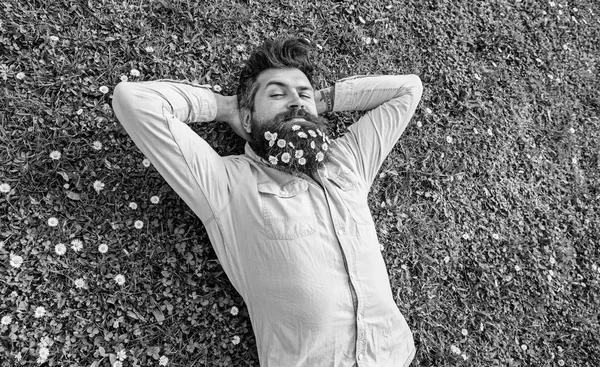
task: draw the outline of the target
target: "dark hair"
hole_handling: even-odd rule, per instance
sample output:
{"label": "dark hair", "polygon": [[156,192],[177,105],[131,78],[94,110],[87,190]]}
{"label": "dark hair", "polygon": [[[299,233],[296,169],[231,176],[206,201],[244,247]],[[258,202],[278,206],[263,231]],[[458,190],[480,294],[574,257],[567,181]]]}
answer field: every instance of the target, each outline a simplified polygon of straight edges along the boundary
{"label": "dark hair", "polygon": [[290,68],[297,68],[305,74],[312,86],[313,83],[313,66],[309,59],[310,43],[307,39],[297,38],[296,39],[278,40],[270,40],[266,41],[257,49],[253,53],[246,62],[240,74],[237,92],[239,107],[248,109],[254,113],[254,100],[258,87],[256,81],[259,74],[267,69]]}

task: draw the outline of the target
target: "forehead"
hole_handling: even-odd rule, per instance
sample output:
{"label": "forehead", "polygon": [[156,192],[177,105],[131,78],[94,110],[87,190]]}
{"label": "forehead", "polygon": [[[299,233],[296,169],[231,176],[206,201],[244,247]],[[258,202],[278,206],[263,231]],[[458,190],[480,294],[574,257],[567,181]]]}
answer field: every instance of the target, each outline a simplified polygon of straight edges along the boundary
{"label": "forehead", "polygon": [[305,87],[312,88],[310,82],[304,73],[298,69],[294,68],[285,68],[281,69],[268,69],[260,73],[257,78],[257,82],[259,85],[259,90],[263,90],[269,86],[274,85],[285,85],[292,88]]}

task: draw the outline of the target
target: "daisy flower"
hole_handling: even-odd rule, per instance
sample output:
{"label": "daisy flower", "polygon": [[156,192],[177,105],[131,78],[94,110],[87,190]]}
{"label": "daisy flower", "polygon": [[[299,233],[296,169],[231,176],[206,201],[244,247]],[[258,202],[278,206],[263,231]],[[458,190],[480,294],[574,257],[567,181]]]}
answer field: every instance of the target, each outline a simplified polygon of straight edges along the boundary
{"label": "daisy flower", "polygon": [[222,91],[222,87],[219,85],[214,85],[212,88],[214,92],[218,93]]}
{"label": "daisy flower", "polygon": [[232,341],[232,344],[236,345],[240,343],[240,337],[236,335],[236,336],[233,337],[231,343]]}
{"label": "daisy flower", "polygon": [[7,183],[3,183],[1,184],[0,185],[0,193],[9,193],[11,190],[11,186]]}
{"label": "daisy flower", "polygon": [[130,202],[129,204],[129,208],[133,209],[131,210],[136,210],[138,207],[138,205],[134,202]]}
{"label": "daisy flower", "polygon": [[108,247],[107,244],[100,244],[98,247],[98,251],[103,254],[107,252],[108,251]]}
{"label": "daisy flower", "polygon": [[314,141],[312,141],[310,142],[310,146],[312,149],[316,149],[316,145]]}
{"label": "daisy flower", "polygon": [[159,197],[157,196],[152,196],[150,199],[151,203],[156,204],[160,203],[159,202]]}
{"label": "daisy flower", "polygon": [[151,46],[147,46],[145,49],[146,52],[148,53],[152,53],[154,52],[154,48]]}
{"label": "daisy flower", "polygon": [[125,282],[125,277],[123,275],[119,274],[114,277],[114,281],[119,285],[122,286]]}
{"label": "daisy flower", "polygon": [[122,361],[125,359],[126,359],[126,351],[124,349],[120,349],[122,350],[117,351],[116,355],[119,360]]}
{"label": "daisy flower", "polygon": [[51,153],[50,151],[49,157],[54,160],[59,160],[61,157],[61,153],[58,151],[52,151]]}
{"label": "daisy flower", "polygon": [[59,244],[55,245],[55,250],[56,254],[60,255],[64,255],[66,252],[66,246],[62,243],[57,243]]}
{"label": "daisy flower", "polygon": [[237,307],[235,306],[233,306],[230,311],[230,313],[234,316],[238,315],[239,311]]}
{"label": "daisy flower", "polygon": [[16,74],[16,78],[20,80],[24,79],[25,77],[25,73],[21,72],[20,72]]}
{"label": "daisy flower", "polygon": [[169,362],[169,358],[163,355],[163,356],[160,357],[159,361],[159,365],[162,366],[167,366],[168,362]]}
{"label": "daisy flower", "polygon": [[128,81],[128,77],[125,75],[121,75],[120,77],[120,81],[122,82],[126,82]]}
{"label": "daisy flower", "polygon": [[316,131],[310,130],[308,130],[309,135],[314,138],[315,137],[318,135],[314,132]]}
{"label": "daisy flower", "polygon": [[297,131],[301,128],[300,125],[293,125],[291,129],[293,130],[291,131]]}
{"label": "daisy flower", "polygon": [[316,156],[316,160],[319,162],[321,162],[324,158],[324,153],[322,152],[318,152]]}
{"label": "daisy flower", "polygon": [[109,88],[108,87],[103,85],[104,86],[100,86],[98,90],[102,93],[105,94],[109,92]]}
{"label": "daisy flower", "polygon": [[323,151],[327,151],[329,147],[327,143],[323,143],[321,147]]}
{"label": "daisy flower", "polygon": [[82,240],[76,239],[71,242],[71,247],[73,251],[77,252],[81,250],[82,250],[83,246]]}
{"label": "daisy flower", "polygon": [[295,153],[295,158],[297,159],[302,158],[303,154],[304,154],[303,151],[304,150],[296,150]]}
{"label": "daisy flower", "polygon": [[130,75],[133,77],[139,77],[140,75],[140,74],[139,70],[138,70],[134,68],[133,67],[130,71]]}
{"label": "daisy flower", "polygon": [[123,365],[121,361],[115,361],[112,365],[112,367],[123,367]]}
{"label": "daisy flower", "polygon": [[96,150],[101,150],[103,146],[101,142],[99,141],[94,141],[92,145],[92,148]]}
{"label": "daisy flower", "polygon": [[307,138],[307,134],[304,132],[301,131],[296,134],[301,138]]}
{"label": "daisy flower", "polygon": [[151,163],[148,159],[143,159],[142,161],[142,165],[147,168],[150,167]]}
{"label": "daisy flower", "polygon": [[11,324],[12,320],[11,316],[7,315],[4,315],[0,321],[0,323],[3,325],[7,325]]}
{"label": "daisy flower", "polygon": [[306,164],[306,160],[303,156],[302,158],[298,159],[298,163],[301,165],[305,165]]}
{"label": "daisy flower", "polygon": [[47,222],[47,224],[51,227],[56,227],[59,223],[58,219],[54,217],[50,217]]}
{"label": "daisy flower", "polygon": [[281,158],[282,162],[287,163],[289,163],[291,156],[289,153],[286,152],[282,154]]}
{"label": "daisy flower", "polygon": [[39,318],[43,317],[46,313],[46,311],[44,307],[40,306],[38,306],[35,310],[34,316],[35,318]]}
{"label": "daisy flower", "polygon": [[54,35],[53,35],[49,37],[50,41],[55,42],[57,42],[59,39],[60,38]]}
{"label": "daisy flower", "polygon": [[136,220],[134,223],[134,227],[137,229],[142,229],[144,225],[143,221],[140,220]]}
{"label": "daisy flower", "polygon": [[23,259],[22,257],[18,255],[14,255],[12,252],[9,256],[10,260],[10,265],[13,267],[18,268],[22,265],[23,261]]}
{"label": "daisy flower", "polygon": [[269,162],[274,165],[275,165],[279,162],[278,161],[277,157],[271,156],[269,156]]}
{"label": "daisy flower", "polygon": [[282,139],[279,139],[277,142],[278,147],[280,148],[284,148],[286,145],[286,141]]}
{"label": "daisy flower", "polygon": [[46,362],[47,359],[49,355],[49,350],[47,347],[43,346],[39,348],[39,356],[37,362],[41,364]]}
{"label": "daisy flower", "polygon": [[93,183],[93,187],[97,193],[104,189],[105,185],[105,184],[98,180],[97,180]]}
{"label": "daisy flower", "polygon": [[80,289],[85,288],[85,280],[83,278],[79,278],[74,281],[75,288]]}

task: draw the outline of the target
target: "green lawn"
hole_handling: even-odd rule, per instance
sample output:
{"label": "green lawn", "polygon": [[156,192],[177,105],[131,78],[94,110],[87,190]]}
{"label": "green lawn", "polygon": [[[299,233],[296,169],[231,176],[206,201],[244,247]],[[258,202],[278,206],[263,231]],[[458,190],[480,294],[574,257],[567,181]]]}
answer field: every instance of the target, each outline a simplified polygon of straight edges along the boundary
{"label": "green lawn", "polygon": [[[409,128],[384,165],[369,197],[397,304],[413,330],[418,351],[413,366],[600,366],[600,85],[598,71],[600,48],[600,6],[597,0],[577,0],[557,2],[526,0],[287,1],[229,0],[205,1],[30,1],[5,0],[0,9],[0,365],[101,366],[257,366],[256,347],[246,307],[223,273],[201,224],[152,167],[145,167],[142,155],[116,121],[110,106],[113,87],[121,80],[187,79],[220,86],[223,94],[233,94],[242,60],[266,37],[301,36],[314,42],[319,88],[354,74],[418,74],[424,83],[424,96]],[[241,154],[244,144],[224,123],[193,126],[221,154]],[[340,134],[358,115],[345,113],[328,115]]]}

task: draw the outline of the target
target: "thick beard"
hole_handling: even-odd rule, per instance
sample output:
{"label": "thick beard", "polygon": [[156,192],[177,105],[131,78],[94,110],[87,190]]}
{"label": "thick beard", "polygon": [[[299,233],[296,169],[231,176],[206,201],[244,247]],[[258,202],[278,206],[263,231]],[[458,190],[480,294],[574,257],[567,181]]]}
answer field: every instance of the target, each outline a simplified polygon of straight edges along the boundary
{"label": "thick beard", "polygon": [[[310,114],[304,110],[290,110],[292,111],[279,114],[269,121],[257,121],[252,116],[252,128],[251,132],[252,140],[249,144],[256,154],[267,161],[273,166],[293,174],[302,173],[310,175],[318,168],[327,162],[330,154],[330,143],[328,121],[324,118]],[[306,120],[299,122],[293,122],[289,120],[300,117]]]}

